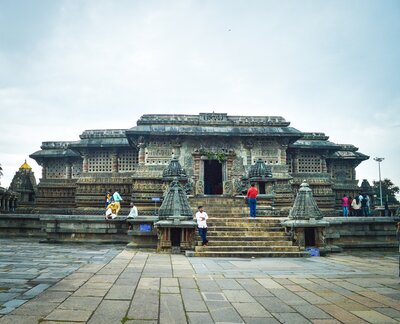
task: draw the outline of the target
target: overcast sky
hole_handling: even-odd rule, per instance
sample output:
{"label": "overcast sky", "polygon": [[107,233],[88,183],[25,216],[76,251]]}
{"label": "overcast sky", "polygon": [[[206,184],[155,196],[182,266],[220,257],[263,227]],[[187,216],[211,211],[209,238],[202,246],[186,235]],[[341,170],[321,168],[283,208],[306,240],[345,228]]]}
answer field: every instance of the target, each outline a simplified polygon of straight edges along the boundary
{"label": "overcast sky", "polygon": [[356,169],[358,179],[378,180],[378,166],[373,157],[384,157],[382,164],[382,178],[387,177],[400,186],[400,41],[400,0],[323,1],[212,0],[184,1],[124,1],[0,0],[0,162],[4,170],[0,185],[7,187],[18,168],[27,158],[38,180],[42,170],[28,155],[40,149],[41,141],[76,140],[85,129],[132,128],[142,114],[157,113],[195,114],[214,111],[234,115],[278,115],[291,122],[291,126],[302,131],[325,132],[332,142],[355,144],[362,153],[372,157]]}

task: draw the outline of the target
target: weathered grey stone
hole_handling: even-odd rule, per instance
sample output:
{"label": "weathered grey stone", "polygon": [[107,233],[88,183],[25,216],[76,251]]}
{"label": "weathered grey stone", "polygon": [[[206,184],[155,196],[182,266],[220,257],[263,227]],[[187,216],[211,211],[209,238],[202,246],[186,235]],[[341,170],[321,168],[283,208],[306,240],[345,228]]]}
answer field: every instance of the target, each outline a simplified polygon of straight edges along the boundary
{"label": "weathered grey stone", "polygon": [[190,324],[214,324],[214,322],[208,312],[188,312],[186,313]]}
{"label": "weathered grey stone", "polygon": [[213,301],[211,302],[206,302],[207,306],[212,317],[215,322],[230,323],[243,323],[242,319],[235,309],[229,302]]}
{"label": "weathered grey stone", "polygon": [[102,298],[98,297],[80,297],[73,295],[65,300],[58,308],[60,309],[75,310],[81,310],[94,311],[100,303]]}
{"label": "weathered grey stone", "polygon": [[243,302],[238,303],[232,303],[232,304],[240,315],[242,317],[261,317],[265,318],[272,317],[272,315],[262,307],[259,303],[255,302]]}
{"label": "weathered grey stone", "polygon": [[95,311],[92,316],[88,322],[88,324],[104,324],[117,323],[121,323],[129,307],[129,301],[105,300],[103,300],[99,306]]}
{"label": "weathered grey stone", "polygon": [[323,311],[319,308],[313,305],[293,305],[292,307],[299,313],[308,319],[329,319],[333,318],[330,315]]}
{"label": "weathered grey stone", "polygon": [[188,312],[203,312],[207,311],[207,308],[203,300],[201,295],[197,289],[195,289],[181,288],[181,293],[185,309]]}
{"label": "weathered grey stone", "polygon": [[160,299],[160,313],[159,317],[160,323],[177,323],[175,324],[183,323],[187,324],[185,313],[183,306],[182,299],[180,294],[161,294]]}
{"label": "weathered grey stone", "polygon": [[273,313],[272,315],[276,318],[282,323],[291,323],[302,324],[306,324],[313,323],[299,314],[295,313]]}
{"label": "weathered grey stone", "polygon": [[155,320],[159,318],[158,314],[159,308],[159,294],[158,290],[153,289],[153,290],[147,289],[149,290],[137,290],[133,298],[131,305],[128,312],[128,318],[146,320]]}
{"label": "weathered grey stone", "polygon": [[135,289],[135,286],[125,285],[113,285],[107,294],[105,298],[105,299],[120,300],[131,300],[132,297]]}
{"label": "weathered grey stone", "polygon": [[89,317],[92,315],[92,311],[78,310],[73,310],[67,309],[69,310],[61,309],[56,309],[48,315],[45,319],[47,320],[62,321],[67,321],[84,322],[88,321]]}
{"label": "weathered grey stone", "polygon": [[282,313],[295,312],[295,310],[288,305],[283,301],[278,298],[274,297],[255,297],[255,298],[265,309],[271,313]]}

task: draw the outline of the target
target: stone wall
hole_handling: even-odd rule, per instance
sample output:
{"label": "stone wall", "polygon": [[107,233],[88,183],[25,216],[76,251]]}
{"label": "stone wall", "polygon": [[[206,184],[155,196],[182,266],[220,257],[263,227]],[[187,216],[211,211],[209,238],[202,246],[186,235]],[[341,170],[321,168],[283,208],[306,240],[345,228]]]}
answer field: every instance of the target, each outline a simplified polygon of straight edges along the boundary
{"label": "stone wall", "polygon": [[336,246],[342,249],[371,248],[391,248],[398,247],[399,242],[397,241],[395,224],[400,221],[400,217],[327,217],[323,219],[329,222],[329,225],[326,231],[326,244],[332,246]]}
{"label": "stone wall", "polygon": [[12,238],[15,237],[31,237],[40,238],[48,242],[82,242],[105,243],[129,243],[131,238],[127,236],[128,226],[127,222],[123,219],[106,220],[102,217],[96,216],[58,215],[2,214],[0,217],[0,236]]}
{"label": "stone wall", "polygon": [[[75,241],[73,242],[120,243],[127,243],[131,241],[131,237],[128,234],[128,223],[122,219],[118,219],[107,221],[103,218],[98,216],[58,215],[7,214],[0,214],[0,237],[36,237],[50,242]],[[325,217],[324,220],[330,223],[326,230],[326,244],[330,247],[332,251],[339,251],[343,249],[370,248],[393,248],[398,247],[395,224],[400,221],[400,217],[395,217]]]}

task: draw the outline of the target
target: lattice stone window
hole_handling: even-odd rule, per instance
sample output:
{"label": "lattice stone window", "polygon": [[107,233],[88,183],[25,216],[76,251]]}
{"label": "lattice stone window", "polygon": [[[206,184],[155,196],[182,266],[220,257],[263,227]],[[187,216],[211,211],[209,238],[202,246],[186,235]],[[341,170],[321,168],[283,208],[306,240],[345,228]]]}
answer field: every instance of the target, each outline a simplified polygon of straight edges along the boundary
{"label": "lattice stone window", "polygon": [[106,151],[98,151],[91,153],[88,158],[88,171],[91,172],[111,172],[112,170],[112,161],[110,152]]}
{"label": "lattice stone window", "polygon": [[316,173],[321,172],[321,161],[319,156],[314,154],[301,154],[298,159],[298,164],[299,172],[310,173]]}
{"label": "lattice stone window", "polygon": [[75,161],[77,162],[73,162],[72,167],[72,178],[78,178],[82,172],[82,161]]}
{"label": "lattice stone window", "polygon": [[47,164],[46,171],[46,175],[47,179],[62,179],[66,178],[66,164],[64,161],[60,160],[55,160],[53,161],[49,161]]}
{"label": "lattice stone window", "polygon": [[341,179],[352,180],[352,168],[346,164],[335,164],[333,168],[333,171],[332,178],[337,179]]}
{"label": "lattice stone window", "polygon": [[134,171],[136,166],[138,163],[138,155],[137,151],[124,151],[119,153],[118,163],[119,167],[119,172],[125,172]]}
{"label": "lattice stone window", "polygon": [[253,164],[255,164],[256,163],[258,159],[262,159],[263,160],[265,164],[270,165],[275,164],[279,164],[279,163],[278,159],[274,158],[257,157],[256,156],[253,160]]}

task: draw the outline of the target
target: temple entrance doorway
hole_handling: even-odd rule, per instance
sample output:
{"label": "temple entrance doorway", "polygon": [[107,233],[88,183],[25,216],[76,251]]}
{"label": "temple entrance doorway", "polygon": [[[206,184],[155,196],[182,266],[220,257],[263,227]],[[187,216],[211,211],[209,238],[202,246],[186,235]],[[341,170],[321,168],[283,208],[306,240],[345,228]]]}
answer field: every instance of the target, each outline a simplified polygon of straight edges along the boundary
{"label": "temple entrance doorway", "polygon": [[209,195],[219,195],[223,194],[222,171],[222,164],[217,160],[204,160],[204,194]]}

